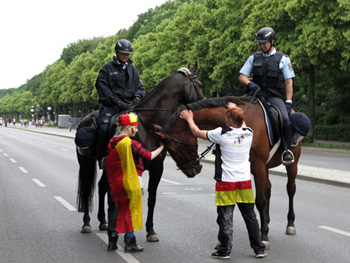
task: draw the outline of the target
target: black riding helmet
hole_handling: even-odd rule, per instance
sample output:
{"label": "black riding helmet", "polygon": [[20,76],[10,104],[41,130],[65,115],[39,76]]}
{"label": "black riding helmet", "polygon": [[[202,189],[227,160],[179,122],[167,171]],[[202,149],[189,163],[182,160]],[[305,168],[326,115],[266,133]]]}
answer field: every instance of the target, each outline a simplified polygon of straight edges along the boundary
{"label": "black riding helmet", "polygon": [[115,51],[118,52],[125,54],[132,54],[133,52],[133,47],[130,41],[129,41],[125,39],[122,39],[117,42],[115,47]]}
{"label": "black riding helmet", "polygon": [[268,27],[263,27],[265,28],[262,28],[257,32],[256,37],[254,41],[257,42],[261,43],[266,42],[273,42],[271,41],[275,39],[275,32],[272,28]]}

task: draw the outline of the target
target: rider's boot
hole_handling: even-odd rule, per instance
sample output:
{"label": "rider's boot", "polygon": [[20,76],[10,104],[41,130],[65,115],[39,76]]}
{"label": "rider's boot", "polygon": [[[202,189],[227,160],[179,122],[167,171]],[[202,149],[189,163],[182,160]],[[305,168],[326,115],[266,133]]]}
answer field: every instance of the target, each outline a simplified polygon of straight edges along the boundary
{"label": "rider's boot", "polygon": [[135,236],[131,237],[126,237],[126,236],[124,237],[125,245],[124,252],[127,253],[143,252],[144,250],[144,248],[137,245],[136,241],[136,237]]}
{"label": "rider's boot", "polygon": [[292,130],[291,125],[287,127],[284,127],[283,131],[284,135],[285,145],[285,150],[282,155],[282,163],[287,166],[288,165],[294,163],[294,156],[291,150],[292,132]]}
{"label": "rider's boot", "polygon": [[118,235],[115,233],[111,233],[113,234],[109,235],[109,238],[107,250],[109,251],[113,251],[117,249],[118,248],[117,243],[118,239]]}

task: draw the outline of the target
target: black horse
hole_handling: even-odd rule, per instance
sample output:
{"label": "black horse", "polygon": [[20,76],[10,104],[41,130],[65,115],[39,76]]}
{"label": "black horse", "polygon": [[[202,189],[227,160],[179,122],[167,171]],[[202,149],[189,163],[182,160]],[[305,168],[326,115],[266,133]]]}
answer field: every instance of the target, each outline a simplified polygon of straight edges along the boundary
{"label": "black horse", "polygon": [[[152,124],[164,124],[180,104],[185,104],[203,99],[202,85],[195,75],[197,71],[197,64],[192,68],[181,68],[170,76],[165,79],[143,98],[141,102],[132,110],[137,113],[139,120],[138,132],[135,139],[142,143],[143,147],[150,150],[153,150],[159,147],[159,138],[152,132],[153,128]],[[82,233],[91,233],[90,218],[89,213],[92,209],[92,202],[97,171],[96,156],[91,157],[81,155],[77,149],[77,156],[79,164],[79,174],[77,203],[79,212],[84,212]],[[148,199],[148,212],[146,224],[147,237],[147,241],[152,242],[160,241],[159,240],[153,228],[153,218],[156,199],[156,193],[163,171],[163,162],[167,152],[164,150],[155,160],[144,162],[145,170],[149,170]],[[99,190],[99,202],[98,219],[100,222],[100,230],[106,230],[107,226],[104,203],[108,186],[108,182],[106,173],[104,170],[98,184]],[[79,125],[78,129],[84,127],[91,127],[98,118],[98,110],[86,116]]]}

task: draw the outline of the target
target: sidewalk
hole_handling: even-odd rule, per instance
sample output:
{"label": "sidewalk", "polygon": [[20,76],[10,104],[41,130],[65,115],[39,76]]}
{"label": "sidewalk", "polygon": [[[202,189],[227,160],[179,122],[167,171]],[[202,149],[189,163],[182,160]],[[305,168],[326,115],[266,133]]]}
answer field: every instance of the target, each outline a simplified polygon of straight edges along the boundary
{"label": "sidewalk", "polygon": [[[300,179],[330,184],[343,187],[350,187],[350,171],[336,170],[311,166],[302,165],[298,165],[298,174],[297,179]],[[70,130],[66,128],[48,127],[37,128],[34,126],[23,127],[19,125],[15,126],[16,127],[10,126],[7,127],[21,129],[33,132],[37,132],[59,136],[71,138],[75,138],[76,129]],[[327,149],[308,147],[303,147],[301,151],[308,152],[321,153],[326,154],[339,155],[349,157],[350,162],[350,151],[345,150]],[[287,177],[285,167],[281,165],[275,168],[270,169],[270,173],[276,175]],[[210,151],[201,162],[213,163],[215,158],[215,157]],[[199,147],[199,152],[202,152],[206,149]]]}

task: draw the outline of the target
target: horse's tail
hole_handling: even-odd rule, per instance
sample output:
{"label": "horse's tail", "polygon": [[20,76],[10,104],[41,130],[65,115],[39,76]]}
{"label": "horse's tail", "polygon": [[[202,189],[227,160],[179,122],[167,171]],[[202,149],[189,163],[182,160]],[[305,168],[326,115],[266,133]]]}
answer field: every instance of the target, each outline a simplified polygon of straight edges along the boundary
{"label": "horse's tail", "polygon": [[82,156],[77,150],[77,156],[79,164],[78,188],[77,193],[77,206],[78,212],[86,212],[87,210],[91,212],[93,207],[93,197],[95,189],[95,183],[97,172],[96,165],[96,161],[94,157]]}

